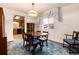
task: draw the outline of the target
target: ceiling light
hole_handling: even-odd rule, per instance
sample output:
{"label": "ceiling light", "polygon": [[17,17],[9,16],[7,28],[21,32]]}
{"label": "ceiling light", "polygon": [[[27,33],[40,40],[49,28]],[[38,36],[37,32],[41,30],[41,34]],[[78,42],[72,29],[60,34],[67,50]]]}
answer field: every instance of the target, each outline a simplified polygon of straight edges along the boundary
{"label": "ceiling light", "polygon": [[28,11],[28,15],[32,17],[36,17],[38,14],[36,10],[34,10],[34,3],[32,3],[32,9]]}
{"label": "ceiling light", "polygon": [[20,19],[20,16],[16,16],[15,19]]}
{"label": "ceiling light", "polygon": [[37,16],[37,12],[34,10],[29,10],[29,16],[36,17]]}

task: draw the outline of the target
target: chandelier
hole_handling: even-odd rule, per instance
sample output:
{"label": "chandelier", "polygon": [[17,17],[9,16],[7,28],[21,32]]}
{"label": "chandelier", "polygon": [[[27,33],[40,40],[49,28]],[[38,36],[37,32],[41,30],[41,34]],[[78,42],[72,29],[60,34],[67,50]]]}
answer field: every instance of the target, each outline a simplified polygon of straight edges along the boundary
{"label": "chandelier", "polygon": [[36,10],[34,10],[34,3],[32,3],[32,9],[28,11],[28,15],[32,17],[36,17],[38,14]]}

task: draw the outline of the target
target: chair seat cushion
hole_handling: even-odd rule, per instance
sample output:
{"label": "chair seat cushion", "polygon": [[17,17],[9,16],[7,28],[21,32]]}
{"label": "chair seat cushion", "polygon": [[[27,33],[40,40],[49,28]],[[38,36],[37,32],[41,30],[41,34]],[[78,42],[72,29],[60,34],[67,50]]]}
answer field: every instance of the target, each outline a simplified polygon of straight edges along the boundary
{"label": "chair seat cushion", "polygon": [[42,42],[38,40],[34,40],[33,42],[34,46],[36,44],[38,44]]}
{"label": "chair seat cushion", "polygon": [[43,37],[39,38],[39,40],[43,41],[47,39],[46,37]]}
{"label": "chair seat cushion", "polygon": [[64,43],[65,42],[69,44],[79,44],[79,40],[69,39],[64,39]]}

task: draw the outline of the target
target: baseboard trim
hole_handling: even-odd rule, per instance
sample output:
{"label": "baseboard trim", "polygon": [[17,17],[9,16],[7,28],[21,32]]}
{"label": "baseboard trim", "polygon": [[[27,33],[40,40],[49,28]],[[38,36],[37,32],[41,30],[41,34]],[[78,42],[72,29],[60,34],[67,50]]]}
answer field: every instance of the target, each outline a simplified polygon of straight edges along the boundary
{"label": "baseboard trim", "polygon": [[50,41],[61,44],[64,44],[62,43],[50,40],[47,41]]}

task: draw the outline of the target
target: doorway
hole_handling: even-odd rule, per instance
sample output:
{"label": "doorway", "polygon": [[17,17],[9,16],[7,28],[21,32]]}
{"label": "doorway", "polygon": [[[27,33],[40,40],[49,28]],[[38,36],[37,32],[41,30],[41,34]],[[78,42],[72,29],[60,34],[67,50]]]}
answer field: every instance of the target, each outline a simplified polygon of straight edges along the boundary
{"label": "doorway", "polygon": [[24,16],[15,15],[13,18],[13,35],[14,41],[22,40],[22,31],[24,28]]}

